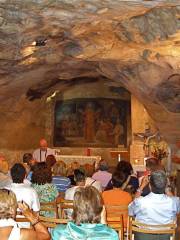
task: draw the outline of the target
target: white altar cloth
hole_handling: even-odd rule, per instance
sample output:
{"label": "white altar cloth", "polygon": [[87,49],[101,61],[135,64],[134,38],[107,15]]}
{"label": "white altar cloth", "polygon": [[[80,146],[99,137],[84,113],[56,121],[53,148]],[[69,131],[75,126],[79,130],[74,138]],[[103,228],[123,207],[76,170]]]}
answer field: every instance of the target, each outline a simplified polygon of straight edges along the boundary
{"label": "white altar cloth", "polygon": [[89,163],[87,164],[93,164],[93,163],[101,160],[101,156],[91,156],[75,155],[57,155],[55,156],[57,161],[62,161],[66,163],[67,164],[69,164],[76,161],[77,162],[82,165]]}

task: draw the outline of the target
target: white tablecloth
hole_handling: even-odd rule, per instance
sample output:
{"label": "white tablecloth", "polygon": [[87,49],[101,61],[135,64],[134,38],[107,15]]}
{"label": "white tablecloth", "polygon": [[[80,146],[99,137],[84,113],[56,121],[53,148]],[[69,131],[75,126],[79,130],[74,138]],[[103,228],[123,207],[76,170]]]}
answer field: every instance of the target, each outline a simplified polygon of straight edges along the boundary
{"label": "white tablecloth", "polygon": [[86,164],[86,163],[90,164],[94,164],[93,163],[101,160],[101,156],[91,156],[75,155],[56,155],[56,157],[57,161],[61,161],[59,160],[66,162],[64,163],[69,164],[76,161],[77,162],[82,165]]}

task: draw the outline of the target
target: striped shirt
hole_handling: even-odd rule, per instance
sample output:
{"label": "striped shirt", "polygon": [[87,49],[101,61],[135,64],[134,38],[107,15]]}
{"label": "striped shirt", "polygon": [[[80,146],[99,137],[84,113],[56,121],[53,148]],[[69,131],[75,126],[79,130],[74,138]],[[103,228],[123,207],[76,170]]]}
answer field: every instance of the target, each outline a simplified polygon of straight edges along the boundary
{"label": "striped shirt", "polygon": [[55,186],[56,185],[57,188],[59,192],[64,192],[71,186],[71,182],[69,178],[60,176],[53,176],[52,182]]}

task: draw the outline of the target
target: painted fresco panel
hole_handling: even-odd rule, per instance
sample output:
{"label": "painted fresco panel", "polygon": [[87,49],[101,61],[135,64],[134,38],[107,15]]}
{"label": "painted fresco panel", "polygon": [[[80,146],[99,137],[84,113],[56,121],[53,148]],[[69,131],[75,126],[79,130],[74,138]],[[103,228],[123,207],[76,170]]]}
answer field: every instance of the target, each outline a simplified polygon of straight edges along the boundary
{"label": "painted fresco panel", "polygon": [[115,99],[97,98],[86,99],[76,99],[61,101],[57,101],[55,106],[55,110],[54,139],[54,146],[63,146],[84,147],[88,146],[97,147],[117,147],[118,145],[122,145],[126,146],[127,138],[127,113],[129,110],[129,102],[127,101]]}

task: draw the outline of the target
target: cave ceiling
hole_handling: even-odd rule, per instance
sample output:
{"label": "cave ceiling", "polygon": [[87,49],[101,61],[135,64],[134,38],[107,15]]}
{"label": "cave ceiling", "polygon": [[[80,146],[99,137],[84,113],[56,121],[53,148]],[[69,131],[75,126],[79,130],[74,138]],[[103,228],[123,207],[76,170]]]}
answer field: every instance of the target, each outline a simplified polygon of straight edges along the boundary
{"label": "cave ceiling", "polygon": [[[100,76],[104,77],[105,81],[110,81],[114,86],[123,85],[141,101],[142,101],[160,127],[164,132],[168,124],[169,134],[172,135],[179,130],[180,114],[180,2],[175,0],[165,1],[148,1],[136,0],[130,1],[108,0],[16,0],[0,0],[0,92],[1,110],[6,106],[11,105],[14,100],[22,99],[22,95],[28,101],[34,101],[46,97],[58,88],[62,90],[82,81],[87,77],[87,81],[93,81]],[[172,122],[177,123],[172,126],[168,123]]]}

